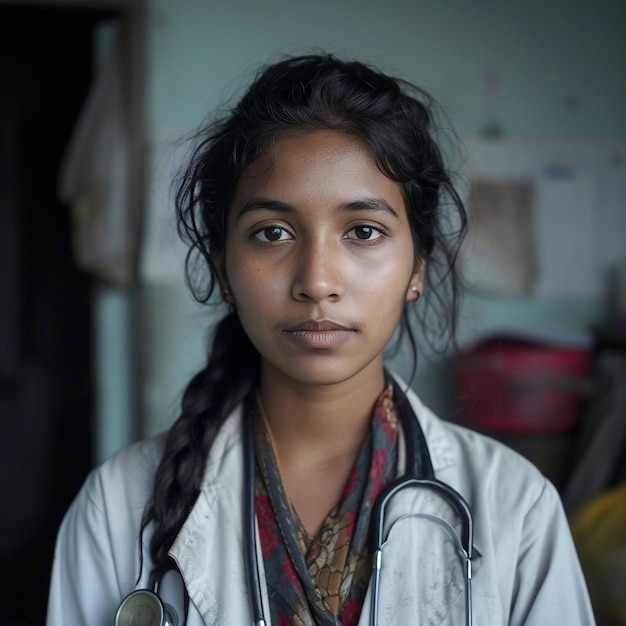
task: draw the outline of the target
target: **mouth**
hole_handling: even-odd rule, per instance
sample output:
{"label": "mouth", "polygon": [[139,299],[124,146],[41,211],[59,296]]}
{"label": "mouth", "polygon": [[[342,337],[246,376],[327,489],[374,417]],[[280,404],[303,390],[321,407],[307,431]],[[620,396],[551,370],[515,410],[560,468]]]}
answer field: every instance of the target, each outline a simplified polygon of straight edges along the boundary
{"label": "mouth", "polygon": [[314,320],[308,320],[303,322],[292,325],[294,326],[289,327],[284,330],[285,333],[307,331],[317,332],[336,331],[350,331],[352,328],[330,320],[322,320],[318,321]]}
{"label": "mouth", "polygon": [[295,342],[314,349],[328,349],[334,347],[353,336],[357,332],[354,328],[329,320],[308,320],[303,322],[297,323],[283,330],[283,334],[290,338]]}

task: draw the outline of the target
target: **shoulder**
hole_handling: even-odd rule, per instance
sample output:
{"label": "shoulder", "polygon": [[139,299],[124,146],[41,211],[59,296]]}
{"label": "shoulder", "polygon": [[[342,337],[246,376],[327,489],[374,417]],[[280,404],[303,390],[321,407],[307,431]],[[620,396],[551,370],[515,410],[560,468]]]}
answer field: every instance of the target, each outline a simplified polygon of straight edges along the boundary
{"label": "shoulder", "polygon": [[[59,547],[72,549],[78,554],[97,545],[100,553],[107,554],[113,560],[124,554],[131,555],[138,540],[142,517],[151,493],[154,476],[162,454],[165,436],[161,435],[132,445],[104,462],[90,473],[66,514],[58,536]],[[131,562],[125,564],[132,568]]]}
{"label": "shoulder", "polygon": [[58,534],[52,573],[48,609],[48,624],[110,624],[112,612],[123,596],[133,588],[141,570],[139,531],[144,509],[150,496],[152,483],[163,449],[163,436],[136,443],[105,462],[91,472],[66,514]]}
{"label": "shoulder", "polygon": [[82,491],[98,506],[114,506],[119,513],[118,505],[125,501],[134,508],[139,507],[143,510],[150,493],[155,473],[162,456],[165,442],[165,433],[154,437],[135,443],[104,462],[89,474]]}
{"label": "shoulder", "polygon": [[[109,525],[128,528],[138,531],[144,511],[151,496],[154,485],[155,474],[164,454],[167,436],[167,432],[135,443],[105,461],[91,472],[87,478],[72,507],[91,511],[106,518]],[[207,460],[203,485],[210,483],[218,477],[223,479],[226,472],[224,466],[232,465],[231,457],[241,455],[238,444],[240,439],[239,426],[239,411],[235,410],[221,427]]]}

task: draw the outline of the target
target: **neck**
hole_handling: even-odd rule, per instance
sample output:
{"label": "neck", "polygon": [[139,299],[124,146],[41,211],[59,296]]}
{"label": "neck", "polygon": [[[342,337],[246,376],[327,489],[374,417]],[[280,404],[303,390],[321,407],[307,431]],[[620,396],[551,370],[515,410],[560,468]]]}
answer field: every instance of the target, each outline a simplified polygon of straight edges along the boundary
{"label": "neck", "polygon": [[381,366],[363,371],[346,381],[334,384],[316,385],[300,383],[268,367],[262,367],[259,394],[277,448],[281,457],[327,460],[338,457],[355,456],[369,433],[371,417],[374,406],[385,385],[384,372]]}

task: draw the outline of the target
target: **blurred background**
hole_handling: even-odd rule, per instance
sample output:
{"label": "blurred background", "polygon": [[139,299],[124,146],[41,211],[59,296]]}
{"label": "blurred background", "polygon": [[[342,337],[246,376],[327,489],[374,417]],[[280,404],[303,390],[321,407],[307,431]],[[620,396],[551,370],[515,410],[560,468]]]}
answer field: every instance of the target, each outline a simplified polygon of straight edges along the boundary
{"label": "blurred background", "polygon": [[[531,0],[525,3],[400,0],[228,0],[64,0],[41,2],[0,0],[0,549],[0,625],[43,624],[55,533],[63,514],[91,468],[136,439],[164,430],[174,420],[183,387],[205,358],[211,323],[224,312],[217,306],[199,307],[187,292],[183,275],[184,249],[174,234],[171,182],[189,147],[183,141],[213,110],[237,97],[261,64],[291,54],[323,50],[365,61],[428,89],[444,111],[443,136],[469,208],[471,231],[462,256],[466,279],[456,350],[424,348],[413,387],[441,417],[472,426],[506,442],[539,465],[561,490],[588,574],[601,624],[625,624],[623,583],[615,590],[607,581],[625,581],[626,545],[623,482],[626,478],[626,44],[626,4],[619,0]],[[410,354],[401,346],[390,358],[392,368],[405,375],[411,370]]]}

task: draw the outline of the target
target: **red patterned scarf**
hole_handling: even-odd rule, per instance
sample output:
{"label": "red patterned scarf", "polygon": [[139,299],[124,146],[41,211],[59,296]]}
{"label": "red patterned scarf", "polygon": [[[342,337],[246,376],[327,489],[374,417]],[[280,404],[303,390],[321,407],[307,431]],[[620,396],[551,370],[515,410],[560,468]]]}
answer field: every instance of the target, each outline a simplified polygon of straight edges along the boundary
{"label": "red patterned scarf", "polygon": [[260,406],[255,424],[255,448],[257,463],[255,508],[259,526],[272,619],[277,626],[352,626],[358,622],[371,572],[371,555],[366,544],[372,506],[381,490],[397,475],[398,418],[393,399],[392,387],[387,387],[378,399],[372,416],[371,433],[363,445],[339,502],[329,514],[316,537],[309,537],[286,495],[270,433]]}

